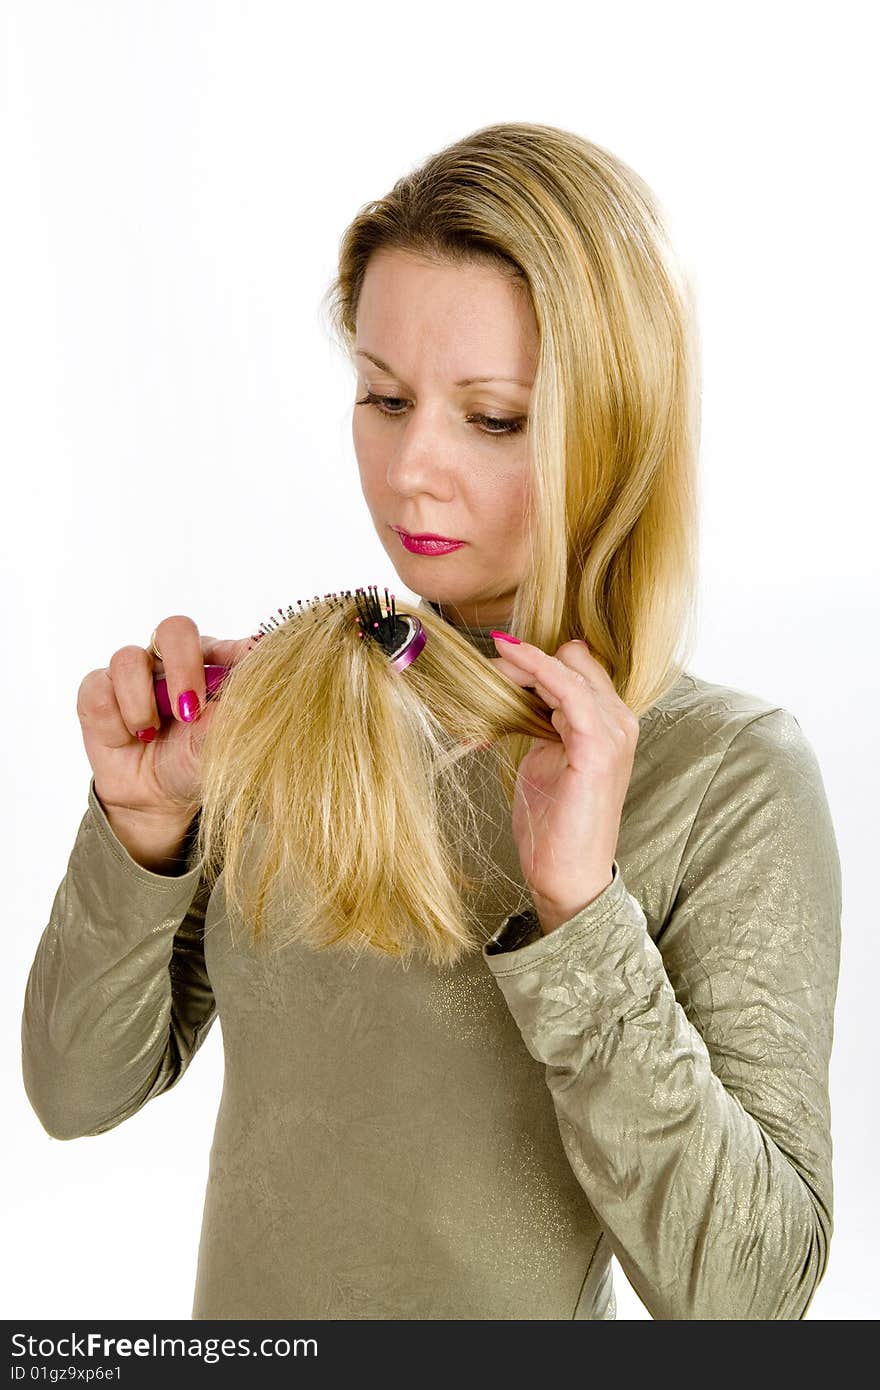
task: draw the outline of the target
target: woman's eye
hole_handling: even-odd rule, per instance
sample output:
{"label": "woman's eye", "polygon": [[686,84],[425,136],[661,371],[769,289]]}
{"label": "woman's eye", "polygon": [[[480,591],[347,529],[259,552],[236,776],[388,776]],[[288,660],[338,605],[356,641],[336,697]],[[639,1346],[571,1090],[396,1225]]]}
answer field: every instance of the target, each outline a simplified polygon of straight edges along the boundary
{"label": "woman's eye", "polygon": [[[484,433],[500,435],[510,435],[523,431],[527,417],[506,418],[489,416],[484,414],[473,414],[467,419],[478,423]],[[407,402],[402,398],[380,396],[368,391],[363,399],[356,402],[357,405],[367,405],[375,407],[383,416],[392,417],[402,415],[404,411],[393,407],[406,406]]]}
{"label": "woman's eye", "polygon": [[358,403],[375,405],[380,409],[381,413],[390,414],[399,414],[403,412],[391,409],[392,406],[405,406],[406,402],[403,398],[399,398],[375,395],[368,391],[365,400]]}

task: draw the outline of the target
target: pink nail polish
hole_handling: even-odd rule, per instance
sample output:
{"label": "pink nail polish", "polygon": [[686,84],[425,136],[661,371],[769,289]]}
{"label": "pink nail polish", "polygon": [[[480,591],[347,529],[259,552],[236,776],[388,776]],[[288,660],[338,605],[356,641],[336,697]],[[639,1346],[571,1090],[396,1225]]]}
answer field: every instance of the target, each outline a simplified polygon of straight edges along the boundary
{"label": "pink nail polish", "polygon": [[196,717],[199,711],[199,701],[195,691],[191,690],[180,693],[178,701],[178,709],[180,717],[184,722],[192,722]]}
{"label": "pink nail polish", "polygon": [[508,633],[500,631],[492,630],[490,634],[493,638],[497,638],[501,640],[517,644],[521,643],[522,640]]}
{"label": "pink nail polish", "polygon": [[152,742],[158,732],[153,726],[137,731],[136,736],[141,742],[146,744]]}

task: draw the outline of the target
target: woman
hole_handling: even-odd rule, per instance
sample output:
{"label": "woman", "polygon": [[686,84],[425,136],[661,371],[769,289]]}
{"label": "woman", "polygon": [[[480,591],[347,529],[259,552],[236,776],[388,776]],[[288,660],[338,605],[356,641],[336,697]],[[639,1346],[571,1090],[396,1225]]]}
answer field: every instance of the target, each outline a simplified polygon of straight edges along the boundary
{"label": "woman", "polygon": [[[609,152],[553,127],[510,123],[483,129],[434,156],[357,216],[343,238],[332,311],[358,375],[353,434],[365,500],[400,580],[520,686],[534,689],[551,707],[559,741],[522,739],[512,818],[498,782],[473,782],[483,812],[481,843],[498,870],[477,901],[485,944],[451,971],[364,955],[357,961],[298,943],[270,958],[236,948],[217,926],[223,906],[192,858],[201,726],[208,726],[203,662],[237,662],[247,644],[204,639],[189,617],[160,622],[153,650],[125,647],[80,687],[80,718],[93,773],[86,814],[28,981],[21,1036],[27,1093],[47,1132],[62,1139],[107,1131],[178,1081],[217,1016],[222,1017],[226,1078],[211,1156],[193,1318],[613,1319],[612,1252],[654,1318],[802,1318],[825,1271],[832,1229],[832,1155],[827,1081],[839,954],[841,883],[835,838],[817,760],[794,715],[765,699],[691,676],[677,654],[695,592],[698,393],[692,313],[652,195],[639,178]],[[179,717],[163,728],[152,691],[158,649]],[[417,540],[427,532],[458,542],[455,549]]]}

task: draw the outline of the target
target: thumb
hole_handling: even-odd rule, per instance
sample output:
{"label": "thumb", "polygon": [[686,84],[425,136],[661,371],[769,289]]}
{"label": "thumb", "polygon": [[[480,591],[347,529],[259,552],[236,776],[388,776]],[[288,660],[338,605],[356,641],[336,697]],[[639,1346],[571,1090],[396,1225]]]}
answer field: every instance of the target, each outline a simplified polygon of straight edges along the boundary
{"label": "thumb", "polygon": [[203,743],[208,732],[217,707],[217,699],[209,699],[199,713],[197,718],[188,726],[187,733],[189,740],[189,746],[197,759]]}

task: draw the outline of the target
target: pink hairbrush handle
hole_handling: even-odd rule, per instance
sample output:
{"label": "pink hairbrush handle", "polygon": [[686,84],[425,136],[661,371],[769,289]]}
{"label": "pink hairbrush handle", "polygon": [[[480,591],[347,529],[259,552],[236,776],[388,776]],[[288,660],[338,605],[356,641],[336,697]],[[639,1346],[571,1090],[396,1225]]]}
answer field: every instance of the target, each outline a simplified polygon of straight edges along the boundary
{"label": "pink hairbrush handle", "polygon": [[[204,666],[206,689],[209,698],[220,686],[231,668],[226,666],[209,664]],[[160,676],[154,679],[154,688],[157,707],[161,716],[172,717],[173,715],[165,676]]]}

